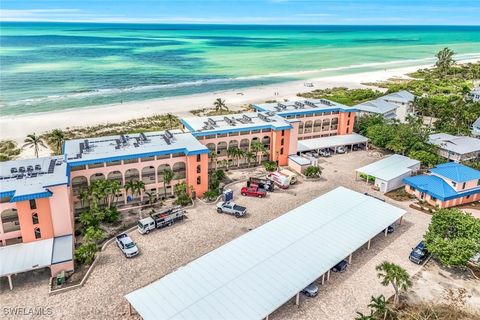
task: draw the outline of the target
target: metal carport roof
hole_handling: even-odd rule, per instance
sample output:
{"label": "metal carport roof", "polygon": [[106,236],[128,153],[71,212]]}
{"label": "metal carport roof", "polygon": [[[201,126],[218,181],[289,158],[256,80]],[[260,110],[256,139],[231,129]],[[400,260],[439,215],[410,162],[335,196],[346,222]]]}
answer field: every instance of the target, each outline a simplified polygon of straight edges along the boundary
{"label": "metal carport roof", "polygon": [[403,215],[405,211],[376,199],[345,188],[339,187],[247,233],[169,274],[153,283],[126,295],[127,300],[144,319],[262,319],[278,308],[301,290],[398,219]]}
{"label": "metal carport roof", "polygon": [[373,176],[380,179],[385,181],[389,181],[405,174],[412,171],[412,167],[419,165],[420,161],[401,155],[394,154],[380,160],[363,167],[356,169],[356,171],[362,173]]}
{"label": "metal carport roof", "polygon": [[326,137],[317,138],[301,140],[298,141],[297,150],[300,152],[327,148],[334,147],[364,143],[368,143],[368,138],[358,134],[352,133],[353,134],[342,135],[338,135]]}

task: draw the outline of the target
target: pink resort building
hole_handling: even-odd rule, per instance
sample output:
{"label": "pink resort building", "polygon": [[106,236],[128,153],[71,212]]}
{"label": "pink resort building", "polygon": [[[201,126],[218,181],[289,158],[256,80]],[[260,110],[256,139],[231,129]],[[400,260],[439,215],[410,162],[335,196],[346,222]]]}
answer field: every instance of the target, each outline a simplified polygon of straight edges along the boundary
{"label": "pink resort building", "polygon": [[[265,161],[274,161],[281,166],[287,166],[298,172],[315,163],[307,152],[331,148],[335,152],[339,146],[353,150],[362,144],[366,147],[367,139],[353,132],[355,109],[325,99],[254,105],[255,112],[207,117],[191,117],[181,119],[182,128],[168,131],[129,134],[65,141],[62,156],[4,162],[0,164],[1,203],[0,208],[0,276],[7,276],[12,288],[12,275],[36,269],[49,267],[53,277],[62,271],[74,270],[73,254],[74,244],[74,215],[83,209],[82,193],[93,182],[100,179],[118,180],[120,188],[115,201],[124,205],[136,197],[144,198],[146,192],[171,195],[176,184],[185,182],[192,197],[201,197],[208,188],[208,170],[233,165],[238,166]],[[146,189],[138,195],[124,188],[131,181],[142,181]],[[172,181],[164,183],[163,171],[170,168],[174,174]],[[237,148],[251,153],[249,158],[228,153]]]}
{"label": "pink resort building", "polygon": [[3,162],[0,167],[0,194],[1,198],[0,209],[0,276],[7,276],[12,287],[11,275],[35,269],[50,267],[53,276],[62,270],[68,271],[73,270],[73,218],[67,165],[62,157],[44,157],[35,159]]}
{"label": "pink resort building", "polygon": [[[166,188],[167,194],[172,194],[174,185],[183,182],[193,188],[193,196],[201,197],[208,188],[208,149],[197,140],[193,135],[176,130],[168,131],[132,134],[66,141],[64,145],[64,152],[70,175],[73,198],[73,205],[75,209],[81,209],[82,202],[79,196],[81,191],[86,189],[93,181],[100,179],[109,179],[118,181],[121,187],[130,181],[143,181],[145,185],[145,191],[141,193],[140,197],[144,197],[144,192],[151,192],[162,194]],[[118,201],[125,203],[132,199],[133,195],[122,188],[117,196]],[[164,169],[169,169],[173,171],[174,177],[172,181],[164,187],[163,174]]]}

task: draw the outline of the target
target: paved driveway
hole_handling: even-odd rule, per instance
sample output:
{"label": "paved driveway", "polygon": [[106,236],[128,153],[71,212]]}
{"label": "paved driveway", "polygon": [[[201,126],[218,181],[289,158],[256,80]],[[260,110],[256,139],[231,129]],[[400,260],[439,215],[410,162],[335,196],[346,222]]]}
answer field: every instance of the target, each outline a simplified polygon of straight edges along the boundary
{"label": "paved driveway", "polygon": [[[126,260],[116,246],[111,245],[102,253],[98,264],[83,288],[53,296],[48,296],[48,272],[38,273],[28,273],[14,278],[15,289],[9,292],[7,280],[1,279],[0,298],[3,307],[46,307],[51,308],[53,318],[72,319],[94,319],[127,318],[127,306],[123,296],[158,279],[204,254],[239,236],[340,185],[362,192],[373,192],[362,182],[354,180],[354,169],[379,160],[363,150],[352,154],[336,155],[322,162],[323,172],[323,180],[314,182],[304,182],[286,191],[274,192],[264,199],[237,196],[238,203],[247,206],[249,213],[247,217],[238,219],[231,216],[218,214],[212,205],[198,203],[196,207],[188,210],[188,219],[165,229],[155,231],[143,236],[134,231],[130,234],[142,252],[138,257]],[[401,264],[412,274],[418,267],[407,260],[410,249],[422,237],[431,217],[424,213],[414,211],[408,207],[406,203],[395,203],[410,211],[404,218],[404,224],[388,237],[379,236],[372,242],[370,251],[362,249],[354,254],[352,264],[344,274],[332,274],[329,282],[320,288],[320,294],[314,299],[303,299],[299,309],[290,302],[284,305],[272,315],[272,319],[354,319],[356,309],[360,310],[368,304],[371,295],[383,294],[388,295],[392,293],[392,289],[382,287],[376,277],[375,266],[385,260]],[[238,184],[232,187],[236,192],[242,185]],[[241,172],[235,172],[235,176],[241,176]]]}

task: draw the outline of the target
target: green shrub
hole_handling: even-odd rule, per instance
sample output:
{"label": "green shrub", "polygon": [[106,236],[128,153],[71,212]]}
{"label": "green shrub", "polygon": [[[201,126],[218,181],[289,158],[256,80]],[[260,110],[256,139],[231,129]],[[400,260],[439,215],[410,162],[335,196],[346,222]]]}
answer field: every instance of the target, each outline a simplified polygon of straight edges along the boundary
{"label": "green shrub", "polygon": [[84,244],[83,244],[75,250],[75,259],[81,264],[90,264],[93,262],[97,248],[96,244],[94,243],[89,242]]}
{"label": "green shrub", "polygon": [[266,170],[271,172],[276,170],[277,169],[277,165],[276,162],[272,161],[268,161],[264,163],[264,166]]}
{"label": "green shrub", "polygon": [[317,166],[308,166],[305,170],[304,175],[307,177],[316,177],[321,175],[321,169]]}

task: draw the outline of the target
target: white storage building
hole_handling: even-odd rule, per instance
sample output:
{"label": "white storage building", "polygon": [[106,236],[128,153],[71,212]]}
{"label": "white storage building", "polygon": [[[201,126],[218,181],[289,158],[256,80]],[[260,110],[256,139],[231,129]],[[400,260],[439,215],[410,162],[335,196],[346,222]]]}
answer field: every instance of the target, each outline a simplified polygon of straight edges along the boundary
{"label": "white storage building", "polygon": [[374,183],[381,192],[385,193],[398,188],[404,185],[403,178],[410,176],[418,171],[421,165],[420,161],[401,155],[395,154],[358,169],[356,169],[356,174],[357,178],[362,174],[367,176],[366,180],[368,183],[370,178],[374,177]]}

